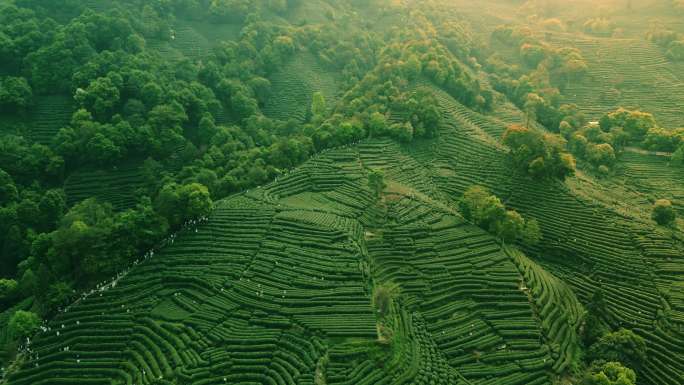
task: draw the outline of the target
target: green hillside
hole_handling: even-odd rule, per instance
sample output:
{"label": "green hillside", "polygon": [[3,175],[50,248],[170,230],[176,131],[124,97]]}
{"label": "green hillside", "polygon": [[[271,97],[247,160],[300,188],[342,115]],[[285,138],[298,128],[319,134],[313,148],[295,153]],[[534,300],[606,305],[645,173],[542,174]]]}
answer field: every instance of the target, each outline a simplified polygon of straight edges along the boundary
{"label": "green hillside", "polygon": [[86,1],[0,0],[0,385],[327,385],[331,384],[510,385],[678,385],[684,383],[684,130],[684,22],[684,2],[671,0],[535,1],[254,0]]}

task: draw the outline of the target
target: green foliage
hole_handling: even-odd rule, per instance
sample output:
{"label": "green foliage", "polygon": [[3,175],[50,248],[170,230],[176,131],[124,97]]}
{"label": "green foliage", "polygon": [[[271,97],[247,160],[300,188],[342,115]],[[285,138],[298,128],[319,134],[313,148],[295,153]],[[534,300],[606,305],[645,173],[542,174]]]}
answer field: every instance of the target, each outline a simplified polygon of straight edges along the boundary
{"label": "green foliage", "polygon": [[23,112],[33,104],[33,94],[32,89],[24,77],[0,77],[0,112],[14,112],[19,111]]}
{"label": "green foliage", "polygon": [[171,183],[164,186],[155,200],[155,208],[168,222],[173,228],[177,228],[185,222],[189,220],[193,220],[208,215],[213,207],[213,203],[207,187],[199,183],[192,183],[185,185],[180,185],[175,183]]}
{"label": "green foliage", "polygon": [[515,211],[507,209],[500,199],[481,186],[472,186],[466,190],[459,203],[459,210],[465,218],[498,237],[507,242],[514,242],[519,241],[524,244],[530,246],[534,245],[541,240],[541,233],[538,222],[534,220],[525,221],[521,215]]}
{"label": "green foliage", "polygon": [[370,134],[374,136],[380,136],[386,133],[388,129],[387,119],[386,119],[385,115],[379,112],[375,112],[370,115],[370,118],[368,124]]}
{"label": "green foliage", "polygon": [[684,166],[684,144],[683,144],[679,146],[679,148],[672,154],[671,159],[672,163],[679,166]]}
{"label": "green foliage", "polygon": [[4,171],[5,170],[0,169],[0,206],[3,206],[9,203],[16,201],[18,197],[18,191],[10,175]]}
{"label": "green foliage", "polygon": [[586,155],[589,162],[597,168],[601,166],[612,167],[616,160],[615,152],[613,148],[610,144],[606,143],[602,143],[597,145],[589,144],[586,149]]}
{"label": "green foliage", "polygon": [[[54,232],[42,234],[32,243],[33,254],[37,256],[36,270],[40,270],[41,265],[47,268],[51,279],[40,284],[50,285],[50,281],[63,277],[69,277],[82,284],[87,284],[99,279],[110,276],[124,268],[137,254],[138,250],[150,249],[168,230],[167,222],[152,209],[149,199],[143,199],[135,209],[114,213],[110,204],[102,204],[93,199],[87,199],[72,207],[60,222],[59,226]],[[49,293],[42,292],[43,297]]]}
{"label": "green foliage", "polygon": [[4,279],[0,279],[0,304],[5,304],[13,300],[17,295],[17,291],[19,286],[16,280],[10,279],[6,279],[2,278]]}
{"label": "green foliage", "polygon": [[32,143],[22,136],[10,135],[0,135],[0,162],[4,171],[9,174],[17,185],[29,185],[35,181],[42,183],[61,180],[63,172],[64,163],[63,159],[55,154],[49,147],[36,143]]}
{"label": "green foliage", "polygon": [[651,41],[660,46],[666,48],[673,42],[679,39],[679,34],[671,30],[665,29],[661,27],[651,31],[647,32],[647,38]]}
{"label": "green foliage", "polygon": [[684,143],[684,128],[680,128],[675,130],[670,130],[662,128],[654,127],[649,129],[643,141],[643,147],[650,150],[656,151],[673,152],[677,150],[680,145]]}
{"label": "green foliage", "polygon": [[20,310],[15,312],[10,319],[8,326],[8,330],[11,336],[18,339],[19,338],[27,337],[34,333],[39,328],[41,321],[36,313]]}
{"label": "green foliage", "polygon": [[239,22],[244,20],[247,15],[255,10],[254,5],[255,7],[256,2],[245,0],[210,0],[208,12],[209,16],[216,22]]}
{"label": "green foliage", "polygon": [[120,102],[120,93],[119,89],[123,84],[123,80],[120,76],[112,74],[111,76],[98,78],[92,81],[85,90],[80,88],[76,90],[75,98],[76,102],[82,107],[94,112],[97,116],[106,117],[110,116]]}
{"label": "green foliage", "polygon": [[563,180],[568,176],[573,175],[575,170],[575,160],[565,149],[565,143],[559,137],[547,134],[545,135],[533,129],[526,128],[518,125],[513,125],[508,128],[504,134],[503,139],[504,144],[511,148],[511,153],[514,164],[521,170],[536,178],[555,178]]}
{"label": "green foliage", "polygon": [[382,170],[371,170],[368,174],[368,185],[377,200],[381,197],[383,192],[386,187],[386,184],[384,180],[384,174]]}
{"label": "green foliage", "polygon": [[529,246],[533,246],[539,243],[543,237],[539,223],[536,219],[530,219],[525,221],[525,225],[521,235],[521,242],[525,245]]}
{"label": "green foliage", "polygon": [[606,301],[605,301],[602,289],[597,289],[593,293],[589,303],[587,304],[582,327],[582,336],[584,346],[588,348],[609,331],[607,324],[608,311]]}
{"label": "green foliage", "polygon": [[600,127],[605,132],[609,132],[617,128],[622,128],[628,136],[630,141],[639,142],[643,140],[643,139],[651,128],[657,127],[657,124],[652,114],[644,112],[627,110],[623,108],[620,108],[613,112],[603,115],[600,120]]}
{"label": "green foliage", "polygon": [[546,53],[543,47],[538,45],[534,45],[529,43],[524,43],[520,48],[520,55],[523,61],[528,67],[532,68],[536,68],[546,57]]}
{"label": "green foliage", "polygon": [[684,40],[676,40],[669,43],[667,48],[666,55],[670,60],[677,61],[679,62],[684,61]]}
{"label": "green foliage", "polygon": [[638,367],[646,358],[646,347],[645,340],[630,330],[622,328],[618,331],[606,334],[591,346],[589,350],[588,357],[592,360],[615,361],[626,364],[631,367]]}
{"label": "green foliage", "polygon": [[531,120],[536,120],[551,131],[557,131],[561,122],[566,119],[571,123],[575,123],[583,118],[575,106],[560,106],[560,91],[572,82],[578,81],[586,74],[588,66],[579,49],[568,47],[555,48],[534,37],[531,30],[524,28],[516,28],[508,26],[498,26],[492,34],[492,39],[508,45],[518,46],[521,66],[506,63],[500,55],[494,54],[487,59],[487,68],[492,74],[491,78],[494,88],[498,91],[508,96],[513,103],[526,112],[528,118],[527,127]]}
{"label": "green foliage", "polygon": [[665,199],[661,199],[656,201],[653,207],[652,212],[652,219],[660,225],[670,225],[675,221],[676,217],[676,212],[673,207],[671,201]]}
{"label": "green foliage", "polygon": [[636,375],[634,371],[618,362],[606,362],[604,363],[596,364],[589,368],[582,381],[582,385],[636,385]]}
{"label": "green foliage", "polygon": [[322,120],[325,115],[327,110],[326,101],[324,95],[320,92],[314,92],[313,96],[311,108],[311,114],[312,112],[314,122],[318,122],[322,121]]}
{"label": "green foliage", "polygon": [[387,282],[374,286],[372,300],[374,306],[379,317],[383,320],[390,312],[391,306],[400,294],[400,287],[395,283],[391,282]]}

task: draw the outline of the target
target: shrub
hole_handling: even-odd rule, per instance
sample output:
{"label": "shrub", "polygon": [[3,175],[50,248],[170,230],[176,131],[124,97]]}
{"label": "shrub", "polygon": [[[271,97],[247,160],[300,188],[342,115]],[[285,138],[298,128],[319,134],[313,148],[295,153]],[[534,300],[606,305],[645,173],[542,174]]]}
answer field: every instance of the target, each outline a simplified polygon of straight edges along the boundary
{"label": "shrub", "polygon": [[655,202],[652,213],[652,217],[658,224],[663,225],[670,225],[675,221],[676,217],[676,213],[672,205],[671,201],[664,199],[660,199]]}

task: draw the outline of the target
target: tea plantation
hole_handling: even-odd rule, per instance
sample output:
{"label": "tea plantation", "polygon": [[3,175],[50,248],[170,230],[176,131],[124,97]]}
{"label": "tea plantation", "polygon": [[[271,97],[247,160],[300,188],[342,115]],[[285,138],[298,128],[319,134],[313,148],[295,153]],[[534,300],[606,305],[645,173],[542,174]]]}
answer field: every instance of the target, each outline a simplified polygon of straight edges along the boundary
{"label": "tea plantation", "polygon": [[[628,326],[647,341],[648,358],[640,372],[645,384],[679,384],[682,377],[682,356],[674,353],[682,343],[683,299],[676,294],[682,282],[675,263],[667,260],[680,257],[681,250],[662,240],[655,230],[612,214],[608,208],[590,205],[560,186],[517,183],[511,176],[502,151],[491,144],[486,132],[499,132],[491,119],[466,120],[454,100],[442,95],[440,105],[446,119],[432,153],[414,157],[391,140],[375,140],[325,152],[270,185],[221,201],[206,222],[187,228],[161,248],[137,262],[127,274],[65,309],[34,339],[28,359],[9,378],[9,384],[128,384],[167,383],[190,384],[252,383],[275,384],[333,384],[433,383],[456,384],[547,384],[575,363],[580,353],[577,327],[586,301],[598,287],[604,291],[615,325]],[[545,241],[530,252],[542,258],[538,263],[513,248],[503,246],[486,232],[465,222],[449,202],[471,183],[490,185],[494,191],[509,191],[508,204],[541,221]],[[370,300],[374,284],[396,282],[402,291],[394,306],[395,340],[390,347],[378,343],[377,314]],[[375,202],[364,177],[370,168],[384,170],[388,185],[384,203]]]}
{"label": "tea plantation", "polygon": [[671,0],[617,1],[409,0],[245,0],[83,1],[0,0],[0,385],[684,385],[684,127],[684,22],[684,2]]}

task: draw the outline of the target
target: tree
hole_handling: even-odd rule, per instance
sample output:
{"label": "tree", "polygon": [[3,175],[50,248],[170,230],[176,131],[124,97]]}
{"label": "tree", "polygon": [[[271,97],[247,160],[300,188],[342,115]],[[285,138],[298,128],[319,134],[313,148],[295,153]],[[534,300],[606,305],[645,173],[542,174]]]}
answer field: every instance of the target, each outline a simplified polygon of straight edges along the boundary
{"label": "tree", "polygon": [[51,189],[46,192],[41,199],[38,206],[40,213],[40,222],[45,229],[52,229],[62,217],[67,209],[66,197],[64,191],[60,189]]}
{"label": "tree", "polygon": [[313,116],[314,123],[320,123],[324,117],[326,113],[327,109],[326,102],[324,95],[320,92],[314,92],[313,96],[311,108],[311,112]]}
{"label": "tree", "polygon": [[526,115],[526,127],[529,128],[531,122],[537,120],[537,113],[543,106],[545,102],[544,99],[535,93],[529,93],[526,98],[525,105],[524,103],[524,108]]}
{"label": "tree", "polygon": [[17,294],[18,284],[16,280],[10,279],[6,279],[2,278],[4,279],[0,279],[0,304],[5,304],[11,301],[15,298]]}
{"label": "tree", "polygon": [[407,59],[405,66],[406,75],[409,80],[417,79],[420,75],[422,71],[422,64],[420,60],[417,55],[413,54]]}
{"label": "tree", "polygon": [[211,196],[207,187],[199,183],[192,183],[184,185],[180,185],[176,183],[169,183],[164,186],[159,193],[154,203],[157,211],[166,218],[168,222],[173,228],[177,228],[188,220],[196,219],[208,215],[213,207]]}
{"label": "tree", "polygon": [[535,68],[541,63],[544,59],[546,55],[544,48],[538,45],[526,43],[520,47],[520,54],[523,61],[528,67]]}
{"label": "tree", "polygon": [[615,361],[624,363],[632,367],[638,367],[646,358],[646,347],[645,340],[641,337],[629,330],[623,328],[618,331],[606,334],[590,347],[589,352],[589,357],[593,360]]}
{"label": "tree", "polygon": [[374,136],[380,136],[384,135],[387,131],[388,127],[387,122],[385,115],[379,112],[375,112],[371,114],[368,125],[369,133]]}
{"label": "tree", "polygon": [[618,362],[606,362],[593,365],[586,373],[582,382],[582,385],[636,385],[636,375],[633,370],[624,366]]}
{"label": "tree", "polygon": [[602,289],[598,288],[593,294],[589,302],[586,307],[586,312],[583,317],[582,330],[582,335],[584,346],[589,347],[602,336],[609,332],[606,319],[609,315],[603,293]]}
{"label": "tree", "polygon": [[671,130],[667,129],[654,127],[649,130],[643,142],[643,146],[648,149],[655,151],[660,151],[671,152],[676,151],[680,144],[684,142],[684,128],[680,128],[675,130]]}
{"label": "tree", "polygon": [[530,246],[538,243],[541,238],[541,234],[538,223],[534,220],[526,221],[520,214],[513,210],[507,210],[505,206],[497,196],[491,194],[486,188],[479,186],[472,186],[466,190],[459,203],[459,209],[465,218],[483,229],[488,231],[502,240],[506,242],[514,242],[518,241]]}
{"label": "tree", "polygon": [[652,212],[652,219],[656,221],[660,225],[666,226],[671,224],[675,221],[676,217],[676,213],[672,204],[670,200],[664,199],[660,199],[655,202]]}
{"label": "tree", "polygon": [[2,206],[15,201],[18,197],[18,191],[10,175],[4,171],[5,170],[0,169],[0,206]]}
{"label": "tree", "polygon": [[475,224],[484,228],[489,228],[491,224],[501,219],[505,214],[505,207],[497,197],[493,195],[485,188],[481,186],[472,186],[468,188],[459,202],[459,209],[466,219],[473,221]]}
{"label": "tree", "polygon": [[518,125],[510,125],[504,134],[503,141],[511,150],[512,159],[515,166],[526,173],[540,179],[549,178],[555,178],[563,180],[568,176],[573,175],[575,171],[575,158],[565,150],[565,141],[556,135],[548,134],[544,135],[536,130]]}
{"label": "tree", "polygon": [[598,17],[589,20],[585,22],[584,26],[585,32],[597,35],[606,36],[610,36],[613,32],[615,28],[615,24],[610,20],[602,17]]}
{"label": "tree", "polygon": [[[115,216],[111,205],[99,203],[96,199],[91,198],[83,201],[71,208],[61,221],[59,228],[50,234],[46,234],[34,242],[34,249],[43,249],[43,252],[38,253],[42,261],[46,263],[56,276],[72,276],[84,283],[115,271],[119,262],[115,255],[111,255],[107,247],[110,243],[107,237],[114,225]],[[42,242],[44,246],[39,247]]]}
{"label": "tree", "polygon": [[527,246],[535,246],[541,241],[542,237],[541,229],[537,220],[535,219],[530,219],[525,222],[525,226],[521,238],[522,243]]}
{"label": "tree", "polygon": [[608,167],[612,167],[616,160],[616,156],[613,148],[609,143],[605,143],[594,145],[592,144],[587,147],[586,155],[589,161],[597,168],[603,165]]}
{"label": "tree", "polygon": [[384,179],[384,172],[381,170],[371,170],[368,175],[368,185],[373,193],[376,200],[380,198],[386,186]]}
{"label": "tree", "polygon": [[33,312],[18,310],[20,311],[15,312],[10,319],[8,326],[8,330],[11,336],[15,338],[22,338],[27,337],[34,333],[39,327],[41,322],[39,317]]}
{"label": "tree", "polygon": [[31,88],[26,79],[22,77],[8,77],[4,78],[0,78],[0,112],[4,110],[8,112],[23,111],[31,105],[33,101],[33,93]]}
{"label": "tree", "polygon": [[618,127],[622,128],[629,137],[630,141],[640,142],[652,127],[657,127],[656,121],[652,114],[644,112],[627,110],[623,108],[619,108],[618,110],[604,115],[599,121],[601,129],[606,132]]}
{"label": "tree", "polygon": [[507,210],[501,220],[494,222],[494,233],[505,242],[515,242],[521,235],[524,229],[525,225],[523,217],[515,211],[511,210]]}

